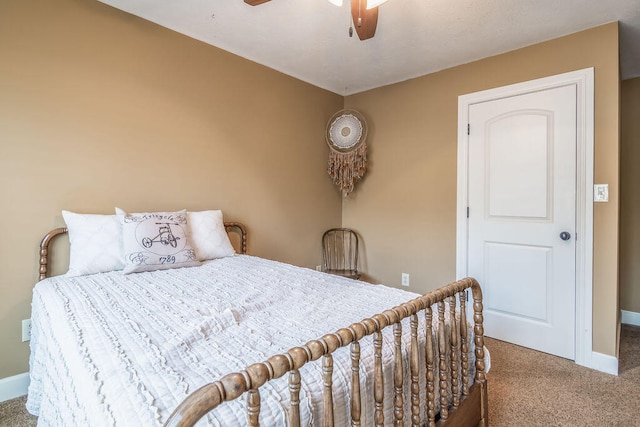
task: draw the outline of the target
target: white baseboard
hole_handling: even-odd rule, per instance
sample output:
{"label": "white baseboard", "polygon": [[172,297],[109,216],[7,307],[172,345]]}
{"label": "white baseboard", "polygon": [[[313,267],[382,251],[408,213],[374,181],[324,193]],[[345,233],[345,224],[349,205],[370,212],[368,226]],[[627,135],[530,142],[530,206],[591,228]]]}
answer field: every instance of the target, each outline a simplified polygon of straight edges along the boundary
{"label": "white baseboard", "polygon": [[628,324],[636,326],[640,326],[640,313],[633,312],[624,310],[621,310],[621,323]]}
{"label": "white baseboard", "polygon": [[616,357],[599,353],[597,352],[592,352],[592,359],[589,368],[600,371],[605,373],[614,375],[618,376],[618,360]]}
{"label": "white baseboard", "polygon": [[0,380],[0,402],[2,402],[18,397],[26,395],[28,390],[29,382],[29,373],[23,373],[11,377],[7,377]]}

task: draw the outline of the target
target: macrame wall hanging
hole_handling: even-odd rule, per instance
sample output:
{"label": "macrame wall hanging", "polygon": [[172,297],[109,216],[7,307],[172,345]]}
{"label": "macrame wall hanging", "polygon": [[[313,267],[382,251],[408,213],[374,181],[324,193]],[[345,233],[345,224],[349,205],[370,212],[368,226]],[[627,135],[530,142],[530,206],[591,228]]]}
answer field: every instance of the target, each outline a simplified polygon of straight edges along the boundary
{"label": "macrame wall hanging", "polygon": [[354,189],[354,185],[363,177],[366,171],[367,155],[367,146],[365,141],[367,134],[367,125],[363,115],[354,110],[344,109],[334,114],[327,124],[326,133],[326,140],[330,150],[328,164],[328,172],[334,183],[341,191],[344,197],[348,196]]}

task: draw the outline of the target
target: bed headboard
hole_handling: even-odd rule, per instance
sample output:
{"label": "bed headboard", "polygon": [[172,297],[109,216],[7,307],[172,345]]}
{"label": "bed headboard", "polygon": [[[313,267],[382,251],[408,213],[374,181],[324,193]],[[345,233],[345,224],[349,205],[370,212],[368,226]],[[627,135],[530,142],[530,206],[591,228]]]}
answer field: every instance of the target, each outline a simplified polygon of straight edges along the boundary
{"label": "bed headboard", "polygon": [[[61,227],[53,230],[46,234],[41,241],[40,246],[39,276],[39,280],[44,280],[47,276],[49,264],[49,259],[48,255],[49,251],[49,244],[55,237],[68,232],[67,227]],[[247,234],[246,227],[242,224],[238,222],[224,222],[225,228],[227,232],[234,232],[238,234],[240,238],[240,254],[247,254]]]}

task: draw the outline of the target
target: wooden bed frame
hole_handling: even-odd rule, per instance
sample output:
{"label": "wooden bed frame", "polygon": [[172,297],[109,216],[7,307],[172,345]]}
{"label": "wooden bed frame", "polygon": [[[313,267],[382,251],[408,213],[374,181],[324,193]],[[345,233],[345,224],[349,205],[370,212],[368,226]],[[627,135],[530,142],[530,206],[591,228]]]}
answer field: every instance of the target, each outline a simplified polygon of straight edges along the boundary
{"label": "wooden bed frame", "polygon": [[[407,397],[411,404],[411,426],[488,426],[488,399],[485,366],[482,291],[476,279],[466,278],[443,287],[310,342],[269,358],[263,362],[250,365],[240,372],[231,373],[194,391],[175,409],[164,426],[192,426],[210,411],[227,401],[235,400],[246,393],[247,426],[259,426],[260,404],[259,388],[269,381],[289,374],[289,426],[300,427],[300,367],[321,358],[324,384],[322,426],[333,426],[333,398],[332,393],[333,353],[339,348],[349,345],[352,363],[352,370],[350,401],[351,426],[360,426],[362,401],[360,373],[360,340],[372,334],[374,346],[374,376],[375,426],[390,424],[391,419],[385,422],[383,409],[384,393],[382,355],[382,329],[393,328],[395,346],[393,374],[394,382],[393,425],[404,426],[404,402]],[[469,385],[469,362],[468,358],[469,334],[466,317],[466,301],[469,288],[473,298],[473,326],[475,350],[475,375],[473,385]],[[67,228],[57,228],[45,235],[40,244],[40,280],[47,278],[49,245],[54,237],[67,233]],[[405,369],[403,358],[401,320],[410,318],[409,372],[411,380],[407,388],[403,383]],[[225,222],[225,229],[240,234],[240,253],[247,254],[247,235],[245,226],[236,222]],[[426,350],[422,361],[419,356],[418,341],[419,332],[424,335]],[[424,330],[419,331],[418,315],[422,311],[424,316]],[[420,402],[420,388],[426,387],[426,402]],[[439,392],[439,412],[436,413],[436,386]],[[450,336],[446,337],[445,318],[450,325]],[[437,336],[433,339],[434,321],[437,325]],[[424,378],[419,378],[420,366],[423,365]],[[445,300],[450,303],[445,316]],[[456,315],[456,296],[459,302],[459,309]],[[437,380],[435,368],[437,362],[439,371]],[[437,304],[436,314],[431,308]]]}

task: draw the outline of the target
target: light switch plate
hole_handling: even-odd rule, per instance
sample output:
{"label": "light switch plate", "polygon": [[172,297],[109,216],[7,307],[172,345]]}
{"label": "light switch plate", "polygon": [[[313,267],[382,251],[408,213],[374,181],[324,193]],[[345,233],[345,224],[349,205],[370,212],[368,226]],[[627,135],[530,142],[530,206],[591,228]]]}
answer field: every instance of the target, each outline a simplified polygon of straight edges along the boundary
{"label": "light switch plate", "polygon": [[609,201],[608,192],[608,184],[595,184],[594,187],[594,202],[607,202]]}

